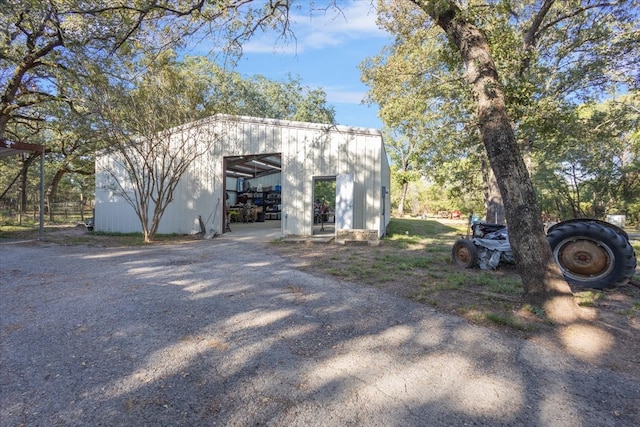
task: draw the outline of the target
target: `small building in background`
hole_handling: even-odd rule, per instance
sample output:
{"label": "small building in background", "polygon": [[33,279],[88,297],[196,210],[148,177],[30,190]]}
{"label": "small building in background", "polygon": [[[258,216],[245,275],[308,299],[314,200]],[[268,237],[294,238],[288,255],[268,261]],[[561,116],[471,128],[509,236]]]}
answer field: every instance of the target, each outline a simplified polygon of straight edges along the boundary
{"label": "small building in background", "polygon": [[[181,179],[175,192],[174,199],[167,208],[160,223],[159,234],[192,234],[201,232],[203,227],[209,232],[224,233],[228,207],[250,198],[262,215],[255,217],[267,221],[280,221],[281,236],[296,235],[312,235],[314,224],[314,182],[336,179],[335,230],[372,230],[380,237],[384,235],[390,218],[390,168],[381,133],[375,129],[225,115],[217,115],[190,124],[189,129],[201,129],[201,138],[215,138],[208,152],[194,161]],[[96,156],[96,197],[94,225],[95,232],[141,232],[139,220],[131,206],[116,192],[110,180],[117,176],[126,181],[126,174],[113,170],[119,167],[114,154],[106,151]],[[121,182],[125,188],[131,183]]]}
{"label": "small building in background", "polygon": [[625,228],[625,224],[626,216],[624,215],[607,215],[606,217],[606,221],[617,226],[621,228]]}

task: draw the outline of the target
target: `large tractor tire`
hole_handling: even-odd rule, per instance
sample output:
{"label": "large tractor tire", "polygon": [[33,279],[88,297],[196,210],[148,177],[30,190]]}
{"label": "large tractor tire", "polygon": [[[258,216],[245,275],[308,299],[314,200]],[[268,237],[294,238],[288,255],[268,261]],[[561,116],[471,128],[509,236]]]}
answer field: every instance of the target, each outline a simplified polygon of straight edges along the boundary
{"label": "large tractor tire", "polygon": [[471,268],[475,266],[477,262],[477,249],[475,245],[471,240],[465,239],[458,239],[454,244],[452,251],[452,259],[454,264],[459,267],[466,268]]}
{"label": "large tractor tire", "polygon": [[554,258],[568,283],[579,288],[589,288],[600,289],[616,287],[628,283],[634,274],[636,266],[636,256],[625,232],[614,225],[595,220],[573,220],[557,224],[549,229],[547,236]]}

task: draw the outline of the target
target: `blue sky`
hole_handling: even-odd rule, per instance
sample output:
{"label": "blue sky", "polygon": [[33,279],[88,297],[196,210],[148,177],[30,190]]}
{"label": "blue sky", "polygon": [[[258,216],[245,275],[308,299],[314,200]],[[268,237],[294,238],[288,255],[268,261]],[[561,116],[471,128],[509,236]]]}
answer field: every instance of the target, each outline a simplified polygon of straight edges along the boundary
{"label": "blue sky", "polygon": [[243,46],[244,57],[238,62],[237,71],[244,76],[260,74],[272,80],[285,80],[289,72],[293,76],[299,76],[303,85],[313,88],[320,87],[327,93],[327,102],[335,108],[337,124],[380,129],[382,125],[377,116],[378,109],[375,105],[369,106],[361,103],[368,89],[361,81],[358,66],[365,58],[378,54],[385,45],[391,44],[392,36],[376,27],[376,12],[370,0],[358,0],[347,2],[338,0],[338,4],[344,4],[339,12],[336,8],[326,11],[310,12],[308,7],[292,12],[291,19],[291,27],[296,40],[279,40],[277,34],[264,34],[256,36]]}

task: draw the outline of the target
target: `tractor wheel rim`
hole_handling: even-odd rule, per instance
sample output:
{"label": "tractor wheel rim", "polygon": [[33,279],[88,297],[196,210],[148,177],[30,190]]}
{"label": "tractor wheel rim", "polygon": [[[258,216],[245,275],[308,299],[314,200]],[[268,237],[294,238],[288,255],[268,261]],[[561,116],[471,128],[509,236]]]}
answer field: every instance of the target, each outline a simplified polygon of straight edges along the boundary
{"label": "tractor wheel rim", "polygon": [[470,255],[470,251],[465,247],[461,247],[457,249],[456,256],[458,260],[462,263],[466,263],[470,260],[471,256]]}
{"label": "tractor wheel rim", "polygon": [[564,274],[575,279],[582,280],[588,279],[593,280],[606,276],[614,269],[614,255],[609,247],[591,239],[581,237],[567,239],[558,244],[554,253],[554,257]]}

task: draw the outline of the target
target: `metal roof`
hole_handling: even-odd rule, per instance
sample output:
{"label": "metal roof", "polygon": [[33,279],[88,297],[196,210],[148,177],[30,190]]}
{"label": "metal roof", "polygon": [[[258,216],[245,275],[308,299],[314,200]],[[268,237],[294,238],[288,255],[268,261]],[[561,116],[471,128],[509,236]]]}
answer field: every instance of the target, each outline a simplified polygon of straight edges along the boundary
{"label": "metal roof", "polygon": [[223,122],[234,123],[232,122],[246,123],[263,124],[291,128],[295,128],[312,129],[328,131],[332,130],[342,133],[347,133],[368,134],[378,136],[382,136],[380,129],[347,126],[343,125],[305,122],[301,122],[292,120],[263,118],[259,117],[243,116],[237,116],[226,114],[218,113],[193,123],[203,122]]}

